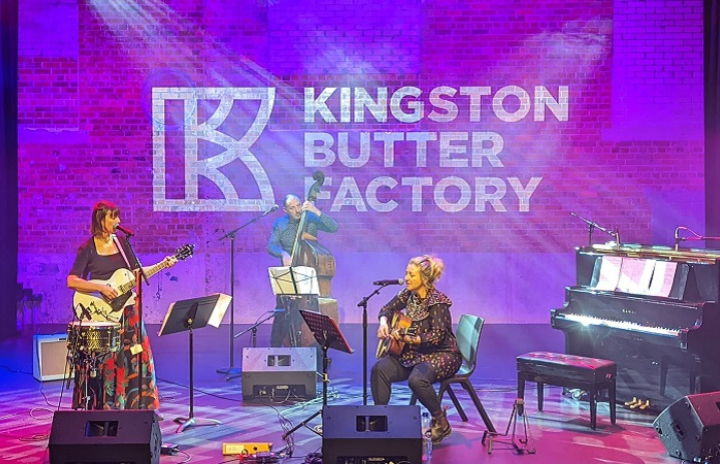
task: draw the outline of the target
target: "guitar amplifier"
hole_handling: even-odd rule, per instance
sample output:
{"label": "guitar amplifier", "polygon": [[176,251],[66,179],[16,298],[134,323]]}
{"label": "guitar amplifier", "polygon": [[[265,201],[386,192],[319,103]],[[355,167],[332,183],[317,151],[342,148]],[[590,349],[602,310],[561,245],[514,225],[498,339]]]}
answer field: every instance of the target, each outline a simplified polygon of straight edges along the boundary
{"label": "guitar amplifier", "polygon": [[68,355],[67,344],[67,334],[56,334],[52,335],[33,335],[33,377],[40,382],[63,379],[67,379],[70,375],[71,366],[67,359]]}
{"label": "guitar amplifier", "polygon": [[316,349],[311,347],[266,347],[262,348],[244,348],[242,366],[242,391],[244,399],[262,398],[279,399],[292,399],[296,398],[313,399],[317,397],[316,362]]}

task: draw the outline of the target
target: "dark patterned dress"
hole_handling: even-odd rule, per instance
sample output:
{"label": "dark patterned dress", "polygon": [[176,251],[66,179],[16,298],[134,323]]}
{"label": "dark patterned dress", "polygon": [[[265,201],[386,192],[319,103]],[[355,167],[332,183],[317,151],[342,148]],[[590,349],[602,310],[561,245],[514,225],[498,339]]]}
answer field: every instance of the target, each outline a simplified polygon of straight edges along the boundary
{"label": "dark patterned dress", "polygon": [[406,315],[412,320],[412,327],[416,328],[421,341],[419,345],[405,344],[402,353],[398,359],[403,366],[408,368],[424,362],[430,363],[434,367],[437,377],[434,381],[441,381],[454,375],[460,368],[462,359],[452,328],[452,320],[450,312],[451,300],[444,294],[434,289],[430,290],[423,300],[416,294],[403,288],[398,295],[381,309],[378,317],[387,317],[388,321],[392,321],[393,315],[404,310]]}
{"label": "dark patterned dress", "polygon": [[[72,407],[76,409],[158,409],[160,405],[156,382],[156,376],[151,348],[144,324],[140,327],[139,317],[135,307],[130,305],[124,308],[119,330],[119,351],[105,355],[90,364],[87,355],[79,354],[75,356],[75,374]],[[110,255],[99,255],[92,237],[79,247],[75,261],[70,274],[86,279],[108,280],[117,269],[129,267],[121,253]],[[140,367],[137,356],[131,352],[131,348],[138,344],[142,347]],[[142,393],[138,396],[138,380],[140,369],[142,369]]]}

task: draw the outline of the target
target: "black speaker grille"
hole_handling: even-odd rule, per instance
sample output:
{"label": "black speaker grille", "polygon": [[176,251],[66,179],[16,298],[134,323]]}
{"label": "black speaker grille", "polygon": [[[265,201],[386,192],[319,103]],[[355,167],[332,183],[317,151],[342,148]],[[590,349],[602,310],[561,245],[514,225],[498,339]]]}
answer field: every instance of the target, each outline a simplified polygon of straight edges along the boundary
{"label": "black speaker grille", "polygon": [[113,411],[58,411],[54,414],[49,443],[50,464],[99,463],[159,463],[161,442],[161,435],[157,417],[153,410],[117,410]]}

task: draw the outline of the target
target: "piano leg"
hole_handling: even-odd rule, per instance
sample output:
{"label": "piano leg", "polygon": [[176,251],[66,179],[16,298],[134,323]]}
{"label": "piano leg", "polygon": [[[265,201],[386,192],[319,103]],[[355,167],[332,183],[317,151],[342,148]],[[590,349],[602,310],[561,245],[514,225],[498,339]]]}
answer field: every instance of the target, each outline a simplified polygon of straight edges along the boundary
{"label": "piano leg", "polygon": [[[524,400],[525,382],[525,378],[523,373],[522,372],[518,372],[518,385],[517,398],[522,399]],[[518,411],[518,414],[523,415],[524,413],[524,407],[523,410]]]}
{"label": "piano leg", "polygon": [[659,389],[660,395],[665,395],[666,382],[668,370],[668,361],[665,356],[661,356],[660,367],[660,385]]}
{"label": "piano leg", "polygon": [[540,382],[537,382],[538,407],[538,410],[541,411],[543,410],[544,394],[544,383]]}
{"label": "piano leg", "polygon": [[689,378],[690,382],[690,386],[689,388],[690,394],[695,394],[697,393],[696,382],[696,373],[694,372],[690,374]]}
{"label": "piano leg", "polygon": [[[661,356],[660,365],[660,382],[659,391],[661,395],[664,395],[666,387],[668,371],[668,365],[671,363],[667,356]],[[694,394],[698,393],[697,382],[697,367],[693,365],[692,371],[688,373],[689,387],[689,394]]]}
{"label": "piano leg", "polygon": [[591,429],[595,430],[596,428],[597,410],[596,412],[597,406],[597,391],[593,386],[589,392],[590,416],[591,414]]}
{"label": "piano leg", "polygon": [[609,404],[610,410],[611,424],[616,424],[616,381],[614,377],[608,390],[609,396]]}

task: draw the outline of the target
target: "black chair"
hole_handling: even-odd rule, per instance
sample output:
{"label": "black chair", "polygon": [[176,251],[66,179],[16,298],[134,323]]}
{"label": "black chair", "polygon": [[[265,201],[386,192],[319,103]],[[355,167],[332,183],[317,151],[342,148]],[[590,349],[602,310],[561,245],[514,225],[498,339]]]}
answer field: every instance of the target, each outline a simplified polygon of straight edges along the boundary
{"label": "black chair", "polygon": [[[458,411],[463,421],[467,422],[468,418],[451,386],[453,384],[459,384],[468,392],[488,431],[496,432],[493,424],[470,382],[470,378],[475,370],[480,337],[484,323],[484,318],[463,313],[460,318],[456,335],[458,346],[463,358],[462,366],[454,376],[441,382],[438,395],[441,403],[446,390],[455,407]],[[413,393],[409,404],[416,404],[417,398]]]}

